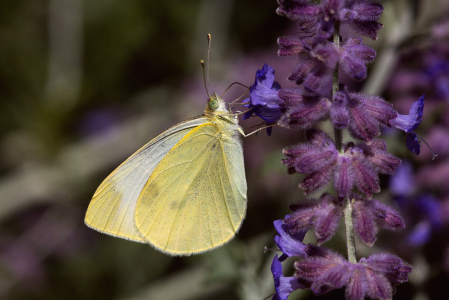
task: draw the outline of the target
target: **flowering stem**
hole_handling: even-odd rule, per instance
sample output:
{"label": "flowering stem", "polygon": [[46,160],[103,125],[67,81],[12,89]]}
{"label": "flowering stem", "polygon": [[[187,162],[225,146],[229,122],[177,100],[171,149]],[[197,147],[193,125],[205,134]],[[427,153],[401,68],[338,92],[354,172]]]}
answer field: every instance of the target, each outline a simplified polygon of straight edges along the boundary
{"label": "flowering stem", "polygon": [[[346,234],[348,257],[348,261],[352,263],[356,263],[355,248],[355,242],[353,226],[352,219],[352,208],[353,210],[351,199],[347,197],[347,203],[344,212]],[[337,64],[336,68],[333,74],[332,93],[331,98],[332,100],[334,96],[339,90],[339,65]],[[342,151],[343,138],[341,129],[334,128],[335,145],[337,150],[340,152]],[[333,36],[333,42],[337,49],[339,48],[340,44],[340,22],[336,21]]]}
{"label": "flowering stem", "polygon": [[[339,66],[337,62],[337,65],[334,71],[333,76],[333,78],[331,100],[332,101],[334,96],[339,90]],[[340,129],[334,128],[334,132],[336,149],[340,152],[342,149],[342,130]],[[333,42],[337,49],[338,48],[340,44],[340,24],[338,21],[335,23],[335,27],[333,35]]]}
{"label": "flowering stem", "polygon": [[347,247],[348,255],[348,261],[352,263],[357,263],[356,256],[355,241],[354,234],[352,218],[352,213],[353,207],[351,198],[347,198],[347,201],[346,206],[344,210],[344,215],[346,234]]}

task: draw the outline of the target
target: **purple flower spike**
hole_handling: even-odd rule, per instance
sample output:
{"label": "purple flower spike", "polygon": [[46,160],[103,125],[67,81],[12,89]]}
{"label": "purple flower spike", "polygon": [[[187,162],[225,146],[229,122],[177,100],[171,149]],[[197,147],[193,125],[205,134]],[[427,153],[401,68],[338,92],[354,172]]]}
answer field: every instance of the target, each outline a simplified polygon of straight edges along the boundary
{"label": "purple flower spike", "polygon": [[304,284],[299,283],[298,279],[294,277],[283,277],[283,270],[282,265],[278,258],[278,254],[273,259],[271,267],[271,271],[273,275],[276,293],[272,299],[281,300],[287,300],[291,292],[296,291],[294,290],[305,288]]}
{"label": "purple flower spike", "polygon": [[277,220],[273,222],[276,229],[279,234],[275,236],[275,241],[278,246],[283,253],[283,254],[279,259],[280,262],[284,261],[287,257],[296,256],[300,257],[304,257],[307,255],[304,251],[305,246],[302,242],[306,233],[307,232],[301,232],[293,234],[290,234],[287,229],[287,225],[283,224],[283,220]]}
{"label": "purple flower spike", "polygon": [[274,69],[266,64],[264,64],[262,70],[257,70],[255,82],[250,89],[250,97],[243,101],[248,103],[245,106],[250,108],[250,110],[244,114],[243,119],[247,119],[254,113],[260,117],[266,122],[270,124],[276,123],[282,115],[281,106],[283,104],[283,100],[279,98],[278,91],[282,87],[276,82],[274,82]]}
{"label": "purple flower spike", "polygon": [[406,132],[407,133],[412,131],[417,128],[421,121],[422,121],[424,105],[425,103],[424,99],[424,95],[419,98],[419,100],[413,103],[411,107],[408,115],[403,115],[399,114],[396,118],[390,121],[390,125]]}

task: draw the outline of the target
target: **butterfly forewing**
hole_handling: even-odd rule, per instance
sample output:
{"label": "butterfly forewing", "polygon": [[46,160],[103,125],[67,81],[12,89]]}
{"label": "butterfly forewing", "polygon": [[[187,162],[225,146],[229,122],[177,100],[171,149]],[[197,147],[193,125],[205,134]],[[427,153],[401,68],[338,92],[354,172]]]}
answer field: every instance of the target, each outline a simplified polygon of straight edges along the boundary
{"label": "butterfly forewing", "polygon": [[223,130],[211,123],[206,123],[194,129],[182,139],[178,143],[161,161],[148,180],[142,192],[136,208],[136,224],[144,238],[155,247],[167,253],[177,255],[187,255],[198,253],[218,247],[231,239],[240,227],[246,212],[246,183],[244,171],[241,142],[234,129]]}
{"label": "butterfly forewing", "polygon": [[140,233],[135,224],[135,208],[140,194],[148,179],[156,167],[168,152],[187,134],[194,128],[210,121],[205,117],[194,118],[174,126],[162,133],[137,151],[108,176],[102,183],[96,191],[86,213],[85,222],[88,226],[101,232],[115,236],[140,242],[148,242]]}

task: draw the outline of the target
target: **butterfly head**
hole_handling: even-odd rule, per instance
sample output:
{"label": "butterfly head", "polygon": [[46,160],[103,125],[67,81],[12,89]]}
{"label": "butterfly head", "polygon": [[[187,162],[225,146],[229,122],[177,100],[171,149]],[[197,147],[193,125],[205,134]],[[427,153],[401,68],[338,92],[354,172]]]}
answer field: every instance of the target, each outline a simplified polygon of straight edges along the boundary
{"label": "butterfly head", "polygon": [[226,109],[226,105],[222,98],[215,93],[214,93],[209,96],[208,103],[206,109],[206,114],[209,113],[215,114],[218,112],[224,112],[228,113],[228,110]]}

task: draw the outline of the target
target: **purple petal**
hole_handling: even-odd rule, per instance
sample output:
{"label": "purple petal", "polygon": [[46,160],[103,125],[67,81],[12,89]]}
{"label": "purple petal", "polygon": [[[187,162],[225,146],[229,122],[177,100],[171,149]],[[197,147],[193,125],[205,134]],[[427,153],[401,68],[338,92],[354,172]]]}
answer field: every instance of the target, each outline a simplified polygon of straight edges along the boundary
{"label": "purple petal", "polygon": [[413,103],[410,110],[408,115],[403,115],[399,114],[396,118],[390,121],[390,125],[406,132],[410,132],[417,128],[421,121],[422,121],[424,105],[425,103],[424,99],[424,95],[419,98],[419,100]]}
{"label": "purple petal", "polygon": [[307,255],[304,251],[305,246],[302,242],[306,233],[307,232],[301,232],[294,234],[290,234],[287,229],[287,225],[283,224],[283,220],[277,220],[273,222],[276,229],[279,234],[275,236],[275,241],[279,248],[285,255],[289,257],[294,256],[304,257]]}
{"label": "purple petal", "polygon": [[409,150],[417,155],[421,154],[420,153],[420,142],[415,132],[411,131],[406,134],[406,145]]}
{"label": "purple petal", "polygon": [[281,108],[283,101],[278,95],[278,90],[280,89],[280,85],[276,82],[274,82],[274,69],[266,64],[265,63],[261,70],[257,70],[255,82],[250,89],[250,97],[243,101],[247,103],[245,106],[251,109],[245,113],[243,119],[247,119],[254,113],[260,117],[266,122],[272,124],[276,123],[282,115]]}
{"label": "purple petal", "polygon": [[278,259],[278,254],[273,259],[271,267],[271,271],[273,275],[275,288],[277,298],[275,299],[285,300],[289,297],[290,293],[298,289],[304,288],[305,286],[299,283],[298,279],[294,277],[283,277],[283,270],[281,262]]}

